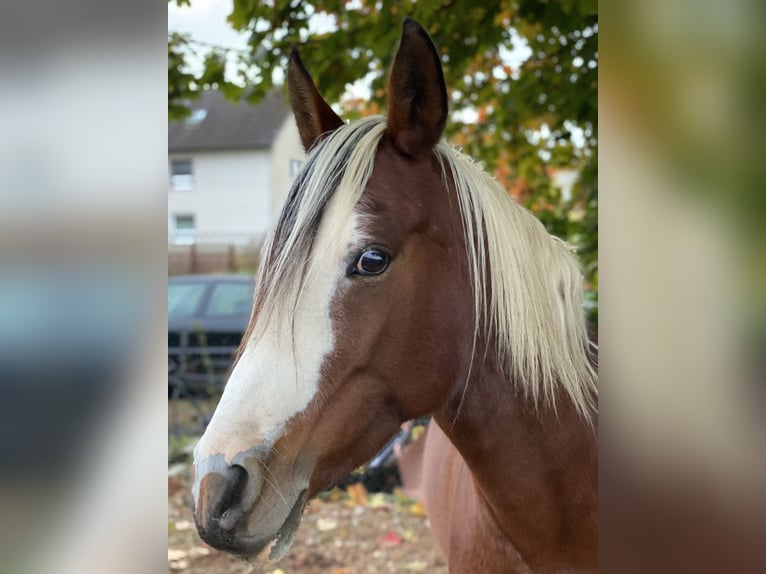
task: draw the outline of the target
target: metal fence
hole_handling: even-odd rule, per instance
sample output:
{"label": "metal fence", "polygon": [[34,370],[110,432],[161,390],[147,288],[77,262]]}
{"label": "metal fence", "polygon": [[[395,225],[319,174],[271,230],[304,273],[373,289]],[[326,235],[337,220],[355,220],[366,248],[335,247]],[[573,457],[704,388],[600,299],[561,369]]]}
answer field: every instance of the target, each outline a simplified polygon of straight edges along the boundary
{"label": "metal fence", "polygon": [[176,437],[187,435],[201,435],[208,423],[228,377],[238,346],[232,345],[209,346],[200,341],[200,334],[187,332],[169,333],[168,353],[169,433]]}

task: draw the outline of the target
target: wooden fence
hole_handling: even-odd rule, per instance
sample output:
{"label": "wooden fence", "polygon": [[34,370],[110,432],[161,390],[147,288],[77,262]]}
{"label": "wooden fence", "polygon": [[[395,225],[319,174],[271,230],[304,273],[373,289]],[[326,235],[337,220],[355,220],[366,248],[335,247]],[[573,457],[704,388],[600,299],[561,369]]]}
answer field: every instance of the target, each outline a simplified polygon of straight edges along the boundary
{"label": "wooden fence", "polygon": [[253,244],[239,249],[232,243],[194,243],[189,245],[168,245],[168,275],[215,273],[255,272],[258,266],[260,246]]}

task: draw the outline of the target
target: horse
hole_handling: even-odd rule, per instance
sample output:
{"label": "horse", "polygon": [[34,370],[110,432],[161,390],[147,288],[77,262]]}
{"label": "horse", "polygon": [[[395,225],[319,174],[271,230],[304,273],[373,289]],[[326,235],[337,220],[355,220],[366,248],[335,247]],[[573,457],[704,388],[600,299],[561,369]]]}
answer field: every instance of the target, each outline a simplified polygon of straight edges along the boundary
{"label": "horse", "polygon": [[321,96],[294,48],[287,69],[288,93],[307,158],[290,189],[280,217],[264,247],[250,323],[229,379],[209,425],[194,450],[194,518],[201,538],[214,547],[245,558],[278,559],[289,550],[307,501],[371,458],[407,420],[432,415],[424,457],[424,486],[427,514],[452,573],[535,572],[589,572],[597,568],[597,368],[584,317],[582,276],[572,249],[554,237],[478,164],[443,139],[448,113],[448,98],[440,59],[432,41],[420,24],[406,18],[388,79],[388,114],[345,123]]}

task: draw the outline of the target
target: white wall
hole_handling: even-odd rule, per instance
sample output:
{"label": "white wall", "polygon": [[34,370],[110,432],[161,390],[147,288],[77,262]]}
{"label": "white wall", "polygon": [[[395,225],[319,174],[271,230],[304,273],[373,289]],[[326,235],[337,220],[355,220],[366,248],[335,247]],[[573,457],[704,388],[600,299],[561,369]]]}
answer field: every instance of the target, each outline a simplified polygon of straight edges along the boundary
{"label": "white wall", "polygon": [[194,215],[198,238],[203,239],[225,239],[240,242],[246,237],[263,236],[270,225],[272,178],[272,161],[268,150],[248,150],[244,151],[225,151],[169,154],[169,159],[191,159],[193,163],[194,188],[190,191],[177,191],[170,188],[168,195],[168,214],[172,231],[173,215]]}
{"label": "white wall", "polygon": [[293,179],[290,173],[290,166],[291,160],[298,160],[302,163],[305,159],[305,154],[293,114],[289,113],[284,122],[273,145],[272,162],[272,182],[270,206],[272,220],[275,224],[277,220]]}

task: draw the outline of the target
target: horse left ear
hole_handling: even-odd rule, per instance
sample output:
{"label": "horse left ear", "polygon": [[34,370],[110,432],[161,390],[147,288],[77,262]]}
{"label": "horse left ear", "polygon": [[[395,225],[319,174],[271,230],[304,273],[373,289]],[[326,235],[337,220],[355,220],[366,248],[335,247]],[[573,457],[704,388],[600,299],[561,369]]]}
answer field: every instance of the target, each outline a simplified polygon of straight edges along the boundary
{"label": "horse left ear", "polygon": [[440,139],[446,123],[448,108],[448,98],[440,59],[437,51],[426,31],[414,20],[407,18],[403,22],[401,42],[393,63],[389,79],[388,107],[389,113],[386,134],[403,153],[414,156],[431,150]]}
{"label": "horse left ear", "polygon": [[344,122],[332,109],[319,93],[314,84],[299,55],[297,48],[293,48],[289,59],[287,74],[289,96],[299,132],[304,148],[307,152],[323,135],[340,127]]}

